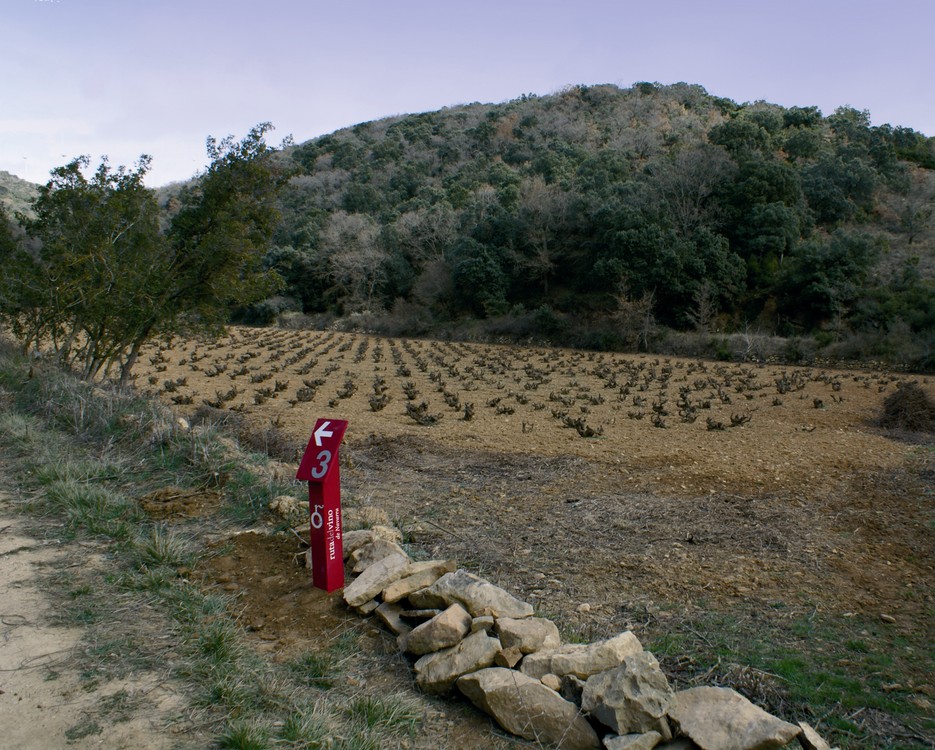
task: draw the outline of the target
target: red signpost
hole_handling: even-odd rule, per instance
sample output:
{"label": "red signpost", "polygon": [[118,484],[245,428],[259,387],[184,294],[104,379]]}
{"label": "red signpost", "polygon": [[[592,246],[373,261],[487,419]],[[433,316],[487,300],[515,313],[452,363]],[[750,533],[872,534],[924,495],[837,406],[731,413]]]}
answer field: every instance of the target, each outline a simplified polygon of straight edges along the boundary
{"label": "red signpost", "polygon": [[344,586],[342,523],[340,499],[340,478],[338,462],[338,450],[348,423],[344,420],[332,420],[318,419],[296,474],[296,480],[309,481],[310,541],[312,559],[313,585],[330,593]]}

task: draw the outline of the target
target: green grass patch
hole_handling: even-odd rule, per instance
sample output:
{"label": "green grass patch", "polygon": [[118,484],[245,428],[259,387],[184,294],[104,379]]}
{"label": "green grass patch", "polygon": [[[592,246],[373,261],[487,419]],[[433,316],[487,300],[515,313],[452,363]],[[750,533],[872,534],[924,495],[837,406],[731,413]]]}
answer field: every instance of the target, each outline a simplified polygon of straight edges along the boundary
{"label": "green grass patch", "polygon": [[72,742],[103,733],[103,728],[96,720],[86,717],[65,731],[65,738]]}
{"label": "green grass patch", "polygon": [[305,711],[299,710],[290,714],[283,723],[279,736],[281,741],[296,747],[307,747],[312,748],[324,745],[332,734],[325,718],[312,711]]}
{"label": "green grass patch", "polygon": [[194,563],[196,556],[195,550],[191,540],[163,524],[156,524],[144,531],[137,539],[130,552],[131,559],[140,569],[166,568],[177,568],[189,566]]}
{"label": "green grass patch", "polygon": [[[877,710],[902,723],[906,737],[932,735],[935,723],[914,701],[910,690],[893,689],[893,685],[930,683],[929,668],[935,658],[935,648],[920,635],[912,639],[874,618],[854,617],[846,618],[814,612],[789,619],[789,612],[779,611],[771,618],[768,611],[751,615],[710,612],[657,637],[649,647],[677,673],[689,658],[693,664],[693,674],[679,676],[689,682],[692,675],[708,674],[712,680],[737,689],[769,711],[790,720],[818,721],[829,742],[845,748],[921,747],[925,744],[887,740],[873,723],[863,724],[858,717]],[[763,678],[758,681],[749,679],[752,671]],[[749,670],[734,669],[744,664]]]}
{"label": "green grass patch", "polygon": [[398,696],[376,697],[368,695],[362,695],[352,699],[347,711],[348,715],[353,721],[358,722],[370,730],[379,730],[392,733],[413,733],[421,717],[417,708],[411,700]]}
{"label": "green grass patch", "polygon": [[218,747],[227,750],[266,750],[270,747],[268,731],[264,727],[245,722],[238,721],[224,730],[217,739]]}
{"label": "green grass patch", "polygon": [[337,667],[332,657],[315,652],[307,652],[297,659],[289,663],[289,669],[302,684],[319,689],[326,690],[332,687],[337,673]]}
{"label": "green grass patch", "polygon": [[123,495],[102,484],[89,484],[72,480],[58,480],[47,486],[45,494],[45,511],[48,515],[63,519],[66,528],[73,535],[80,529],[90,534],[103,536],[122,542],[129,540],[134,534],[138,525],[144,521],[144,516],[135,504]]}
{"label": "green grass patch", "polygon": [[[237,618],[238,606],[230,597],[202,591],[187,576],[210,552],[200,545],[205,533],[264,522],[269,499],[291,489],[274,483],[258,470],[267,459],[240,452],[218,429],[206,425],[183,431],[163,408],[129,393],[83,383],[41,363],[33,363],[34,377],[26,377],[26,362],[0,347],[0,383],[8,391],[0,405],[0,447],[10,465],[8,474],[30,500],[16,506],[31,517],[34,532],[62,544],[82,543],[61,565],[50,568],[43,582],[57,606],[53,618],[56,623],[84,628],[83,640],[69,656],[68,668],[78,672],[87,691],[98,689],[114,679],[151,674],[179,685],[200,728],[188,738],[200,746],[231,748],[325,747],[348,750],[384,747],[383,737],[412,731],[420,719],[415,705],[393,696],[366,697],[336,678],[360,658],[359,632],[352,628],[334,637],[322,651],[307,653],[286,663],[262,659],[250,645]],[[225,498],[220,511],[210,519],[187,519],[176,524],[156,523],[142,512],[136,498],[157,487],[218,488]],[[102,733],[107,725],[138,715],[148,707],[123,690],[101,700],[95,716],[68,729],[68,740],[76,741]],[[49,680],[63,673],[49,669]],[[329,702],[319,701],[327,689]],[[76,558],[90,564],[74,566]]]}

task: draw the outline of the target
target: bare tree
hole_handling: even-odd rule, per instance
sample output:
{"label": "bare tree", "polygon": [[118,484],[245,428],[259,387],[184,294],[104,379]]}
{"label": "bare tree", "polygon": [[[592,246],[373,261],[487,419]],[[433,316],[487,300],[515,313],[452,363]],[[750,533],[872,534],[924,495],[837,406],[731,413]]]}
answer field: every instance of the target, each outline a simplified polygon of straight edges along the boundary
{"label": "bare tree", "polygon": [[928,179],[928,175],[922,174],[920,169],[920,174],[910,176],[906,189],[891,198],[889,207],[894,213],[899,229],[907,238],[909,246],[932,225],[932,220],[935,213],[935,181]]}
{"label": "bare tree", "polygon": [[440,259],[454,238],[457,225],[457,215],[452,207],[446,202],[440,202],[425,208],[407,212],[401,215],[394,225],[399,245],[405,249],[411,259],[419,266],[429,261]]}
{"label": "bare tree", "polygon": [[652,165],[652,189],[658,199],[666,206],[676,228],[683,236],[689,234],[709,217],[708,199],[719,185],[729,178],[736,170],[736,166],[725,151],[719,147],[707,145],[686,151],[679,152],[673,160],[661,160]]}
{"label": "bare tree", "polygon": [[351,214],[341,211],[332,214],[321,236],[323,250],[329,259],[331,275],[335,283],[345,293],[348,306],[359,311],[372,312],[378,287],[385,278],[385,262],[389,256],[379,240],[379,227],[371,217],[361,214]]}
{"label": "bare tree", "polygon": [[533,253],[520,256],[520,264],[542,283],[543,292],[547,294],[549,290],[549,280],[556,268],[560,247],[556,237],[566,222],[569,201],[566,193],[554,184],[547,184],[541,176],[536,176],[523,183],[520,190],[519,207],[524,226],[526,240]]}
{"label": "bare tree", "polygon": [[414,299],[424,306],[431,308],[451,299],[453,293],[452,270],[448,262],[441,257],[427,262],[414,285],[413,292]]}
{"label": "bare tree", "polygon": [[616,298],[617,308],[614,317],[620,326],[621,334],[626,342],[630,345],[644,350],[648,349],[649,342],[656,328],[656,322],[654,312],[655,296],[653,291],[646,291],[637,299],[631,299],[627,292],[625,284],[621,286]]}
{"label": "bare tree", "polygon": [[713,321],[717,311],[716,292],[709,279],[704,279],[693,295],[695,306],[693,310],[689,312],[689,317],[697,332],[706,333],[710,332]]}

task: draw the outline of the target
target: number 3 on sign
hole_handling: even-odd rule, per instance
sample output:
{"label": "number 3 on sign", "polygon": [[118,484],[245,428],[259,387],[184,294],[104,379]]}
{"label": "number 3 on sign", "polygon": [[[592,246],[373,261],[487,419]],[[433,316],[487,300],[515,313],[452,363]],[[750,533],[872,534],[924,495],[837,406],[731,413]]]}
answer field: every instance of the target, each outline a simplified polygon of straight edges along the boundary
{"label": "number 3 on sign", "polygon": [[328,450],[322,450],[317,454],[318,465],[313,467],[310,472],[312,477],[316,479],[323,479],[328,472],[329,465],[332,458],[332,453]]}

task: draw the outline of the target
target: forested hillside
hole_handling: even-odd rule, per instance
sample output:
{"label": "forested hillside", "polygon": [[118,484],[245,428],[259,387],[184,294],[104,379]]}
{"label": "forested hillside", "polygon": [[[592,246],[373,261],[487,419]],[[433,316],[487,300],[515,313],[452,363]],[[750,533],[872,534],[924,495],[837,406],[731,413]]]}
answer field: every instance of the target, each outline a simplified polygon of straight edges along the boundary
{"label": "forested hillside", "polygon": [[7,213],[12,214],[18,211],[26,211],[31,203],[37,196],[37,186],[5,171],[0,171],[0,207],[6,209]]}
{"label": "forested hillside", "polygon": [[811,336],[849,356],[894,356],[931,362],[935,315],[933,206],[935,202],[935,140],[905,127],[872,127],[867,112],[844,107],[825,117],[816,107],[784,107],[761,102],[743,105],[711,95],[699,86],[640,83],[627,90],[610,85],[574,87],[547,97],[524,96],[501,105],[475,104],[364,123],[283,151],[297,170],[283,196],[283,218],[267,261],[286,278],[285,294],[243,314],[259,321],[287,309],[354,317],[363,325],[404,335],[465,328],[595,347],[646,347],[672,331],[728,332],[742,329],[794,337]]}
{"label": "forested hillside", "polygon": [[[141,184],[150,160],[144,155],[135,169],[110,170],[105,160],[92,177],[86,156],[54,171],[43,188],[0,174],[0,317],[29,340],[61,336],[68,352],[72,327],[101,330],[99,316],[112,314],[118,288],[126,302],[107,327],[140,317],[146,337],[170,330],[142,311],[167,294],[164,267],[199,281],[176,290],[190,303],[185,309],[167,303],[163,310],[176,328],[232,319],[267,324],[285,312],[310,315],[308,321],[391,334],[536,340],[561,345],[736,357],[880,359],[916,368],[935,369],[935,140],[907,127],[871,126],[869,112],[844,107],[825,117],[817,108],[734,103],[694,85],[638,83],[631,88],[580,85],[546,97],[525,96],[503,104],[475,104],[364,123],[300,144],[268,149],[262,138],[271,125],[258,125],[245,142],[207,140],[212,164],[198,179],[152,192]],[[199,203],[201,228],[188,227],[192,205]],[[121,336],[107,362],[126,355]]]}

